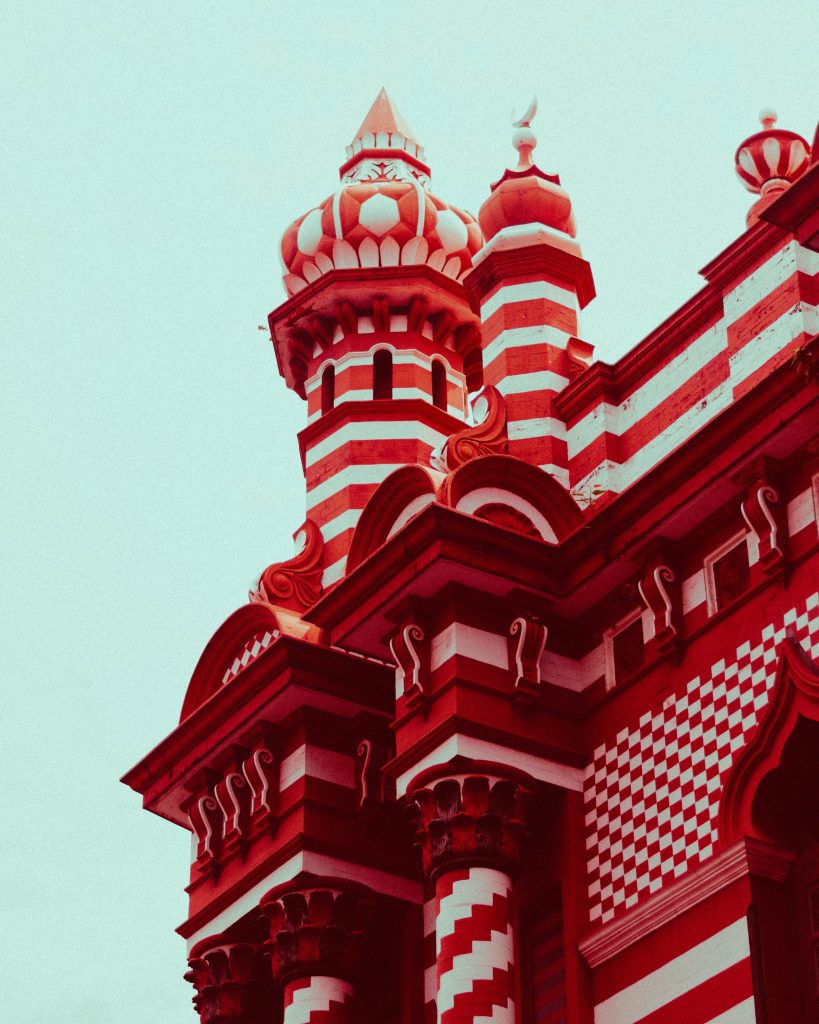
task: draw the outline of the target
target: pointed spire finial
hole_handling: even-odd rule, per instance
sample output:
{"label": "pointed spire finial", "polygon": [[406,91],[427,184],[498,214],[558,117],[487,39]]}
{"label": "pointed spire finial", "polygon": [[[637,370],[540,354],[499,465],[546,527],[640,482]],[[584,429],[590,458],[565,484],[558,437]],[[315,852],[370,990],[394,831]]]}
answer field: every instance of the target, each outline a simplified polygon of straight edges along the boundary
{"label": "pointed spire finial", "polygon": [[522,117],[516,120],[513,111],[512,118],[512,124],[516,129],[512,140],[514,148],[518,151],[519,159],[517,170],[521,171],[533,167],[532,153],[537,144],[537,138],[530,127],[537,111],[537,99],[535,95]]}
{"label": "pointed spire finial", "polygon": [[429,169],[425,162],[424,151],[408,124],[395,105],[383,86],[371,106],[352,141],[346,148],[347,161],[340,170],[342,179],[359,161],[375,156],[397,158],[410,162],[428,178]]}

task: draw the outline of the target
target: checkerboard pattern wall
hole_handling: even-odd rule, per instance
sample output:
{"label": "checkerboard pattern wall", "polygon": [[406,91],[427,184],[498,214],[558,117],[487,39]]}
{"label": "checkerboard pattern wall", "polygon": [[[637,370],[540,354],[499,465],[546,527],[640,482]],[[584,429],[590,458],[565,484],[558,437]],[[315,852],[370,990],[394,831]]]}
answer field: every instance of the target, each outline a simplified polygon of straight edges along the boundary
{"label": "checkerboard pattern wall", "polygon": [[668,879],[678,877],[711,855],[717,839],[717,815],[724,776],[757,720],[758,711],[766,705],[775,679],[779,645],[787,634],[794,635],[811,657],[819,661],[819,592],[786,613],[779,622],[763,627],[757,643],[747,642],[737,648],[732,661],[718,660],[707,677],[690,680],[683,695],[669,698],[661,709],[647,711],[633,727],[621,730],[612,745],[597,748],[585,779],[586,838],[591,921],[605,923],[619,911],[635,905],[642,896],[658,891]]}
{"label": "checkerboard pattern wall", "polygon": [[258,658],[261,653],[269,647],[280,634],[278,630],[263,631],[256,634],[247,642],[224,674],[222,684],[226,684],[236,677],[241,671]]}

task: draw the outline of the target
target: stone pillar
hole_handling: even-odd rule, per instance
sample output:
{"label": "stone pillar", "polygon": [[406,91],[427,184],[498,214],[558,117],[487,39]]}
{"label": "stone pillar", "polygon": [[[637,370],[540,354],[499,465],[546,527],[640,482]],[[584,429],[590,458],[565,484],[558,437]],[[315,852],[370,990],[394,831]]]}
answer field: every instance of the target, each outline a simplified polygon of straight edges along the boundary
{"label": "stone pillar", "polygon": [[494,1024],[515,1024],[515,973],[512,880],[519,864],[529,793],[517,782],[484,776],[449,776],[410,794],[425,871],[436,887],[436,935],[437,1019],[440,1024],[464,1024],[491,1019]]}
{"label": "stone pillar", "polygon": [[368,903],[359,896],[342,890],[319,888],[306,888],[281,894],[275,890],[261,900],[261,909],[269,924],[272,973],[282,984],[284,991],[284,1024],[350,1024],[354,977],[358,968]]}
{"label": "stone pillar", "polygon": [[189,969],[184,978],[194,986],[196,992],[192,1000],[202,1024],[258,1024],[263,1007],[269,998],[270,983],[261,946],[256,943],[223,941],[222,936],[214,936],[198,943],[191,951],[189,958]]}

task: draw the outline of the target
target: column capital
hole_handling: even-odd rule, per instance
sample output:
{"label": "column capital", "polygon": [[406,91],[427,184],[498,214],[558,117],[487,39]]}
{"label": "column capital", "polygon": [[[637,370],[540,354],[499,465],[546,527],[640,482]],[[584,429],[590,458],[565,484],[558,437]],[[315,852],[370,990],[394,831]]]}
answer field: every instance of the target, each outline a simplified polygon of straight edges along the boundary
{"label": "column capital", "polygon": [[266,945],[271,953],[271,963],[274,977],[284,982],[300,977],[320,975],[343,979],[351,979],[358,970],[362,943],[371,905],[366,895],[350,889],[304,884],[300,888],[283,891],[279,889],[273,890],[261,899],[260,908],[268,923],[270,938]]}
{"label": "column capital", "polygon": [[414,790],[409,797],[409,812],[416,829],[417,844],[421,850],[424,871],[432,880],[444,871],[458,867],[485,865],[514,874],[519,866],[532,793],[519,781],[487,775],[453,774],[439,779],[426,787]]}
{"label": "column capital", "polygon": [[192,1001],[202,1024],[255,1024],[270,984],[263,950],[259,943],[226,941],[219,935],[198,942],[191,951],[188,962],[189,969],[184,976],[196,989]]}

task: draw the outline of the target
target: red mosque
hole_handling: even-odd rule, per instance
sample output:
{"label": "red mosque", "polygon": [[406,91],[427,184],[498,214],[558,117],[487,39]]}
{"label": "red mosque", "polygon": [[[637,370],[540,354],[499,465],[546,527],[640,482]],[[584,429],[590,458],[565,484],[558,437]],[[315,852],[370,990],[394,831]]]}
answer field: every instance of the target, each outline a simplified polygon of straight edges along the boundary
{"label": "red mosque", "polygon": [[616,363],[601,362],[582,338],[580,312],[596,295],[591,269],[577,240],[572,202],[557,176],[534,163],[533,105],[515,127],[516,167],[503,171],[475,217],[435,195],[423,147],[382,90],[348,148],[334,192],[286,228],[281,245],[286,298],[268,317],[277,364],[285,383],[306,401],[306,424],[297,436],[306,480],[306,515],[292,560],[266,567],[249,598],[210,639],[192,675],[177,728],[124,777],[149,810],[192,832],[189,913],[182,925],[195,1008],[204,1024],[814,1024],[819,1018],[819,167],[805,138],[777,127],[772,112],[736,152],[736,173],[754,198],[744,231],[702,270],[703,288]]}

